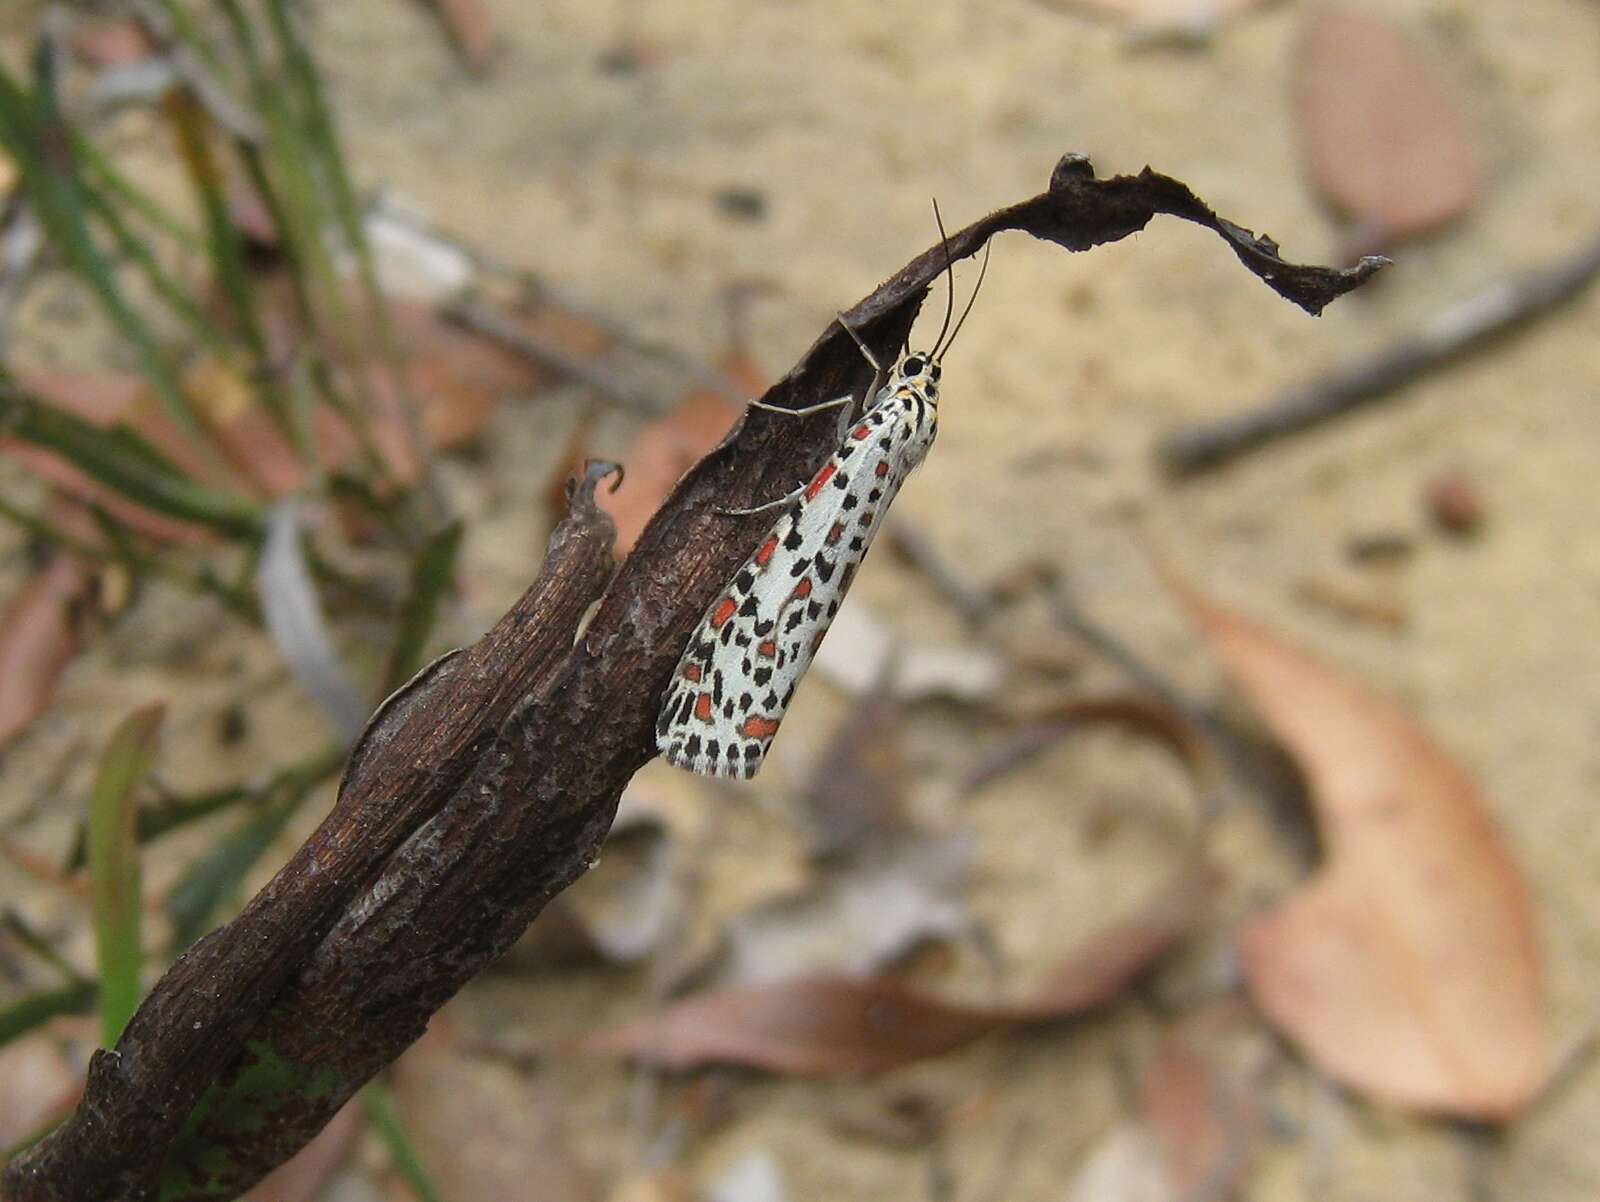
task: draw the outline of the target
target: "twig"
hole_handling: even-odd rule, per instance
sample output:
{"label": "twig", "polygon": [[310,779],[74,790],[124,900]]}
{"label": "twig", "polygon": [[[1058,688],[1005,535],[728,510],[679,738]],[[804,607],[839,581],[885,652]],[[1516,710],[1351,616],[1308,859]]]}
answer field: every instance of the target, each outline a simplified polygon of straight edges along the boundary
{"label": "twig", "polygon": [[659,413],[661,406],[658,401],[591,360],[575,354],[553,341],[514,324],[498,311],[480,300],[468,298],[447,303],[440,311],[446,319],[495,342],[533,361],[589,388],[619,405],[652,414]]}
{"label": "twig", "polygon": [[1599,237],[1559,262],[1503,280],[1440,312],[1417,333],[1328,375],[1289,389],[1256,408],[1211,422],[1178,429],[1159,440],[1156,457],[1169,472],[1182,476],[1206,470],[1285,435],[1306,430],[1376,400],[1495,337],[1540,317],[1579,295],[1600,273],[1600,241]]}
{"label": "twig", "polygon": [[993,591],[979,588],[962,578],[941,554],[921,529],[900,518],[890,517],[885,534],[890,546],[899,557],[912,565],[925,576],[936,592],[959,613],[969,627],[979,627],[996,606]]}
{"label": "twig", "polygon": [[[335,807],[321,826],[233,922],[195,943],[153,987],[114,1048],[92,1057],[84,1101],[68,1121],[5,1170],[0,1187],[8,1202],[236,1196],[306,1143],[354,1093],[418,1037],[437,1008],[512,944],[545,905],[595,861],[624,786],[655,753],[656,711],[685,641],[710,603],[765,532],[768,518],[728,514],[815,472],[837,444],[834,416],[797,417],[757,410],[682,478],[618,569],[612,562],[613,527],[592,498],[603,464],[573,494],[572,515],[557,528],[538,580],[486,637],[428,667],[382,707],[352,753]],[[990,215],[925,251],[844,316],[872,352],[885,359],[903,342],[925,297],[952,258],[970,257],[999,230],[1018,229],[1077,251],[1130,235],[1164,212],[1210,228],[1266,284],[1313,312],[1361,283],[1376,266],[1344,271],[1287,264],[1272,245],[1221,219],[1178,181],[1152,173],[1098,181],[1082,155],[1058,163],[1047,191]],[[867,387],[873,371],[836,321],[762,400],[771,408],[798,409]]]}

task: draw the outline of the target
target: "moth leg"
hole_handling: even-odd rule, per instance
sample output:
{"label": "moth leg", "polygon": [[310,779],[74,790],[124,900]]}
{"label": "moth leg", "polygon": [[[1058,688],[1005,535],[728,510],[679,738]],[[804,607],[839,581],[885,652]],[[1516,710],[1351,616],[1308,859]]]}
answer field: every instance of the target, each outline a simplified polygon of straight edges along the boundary
{"label": "moth leg", "polygon": [[748,401],[748,407],[759,409],[794,417],[801,417],[829,409],[853,403],[854,398],[849,394],[802,408],[794,409],[773,405],[757,400]]}
{"label": "moth leg", "polygon": [[790,504],[800,499],[808,486],[804,481],[796,489],[785,495],[767,503],[749,508],[731,508],[719,507],[716,511],[720,516],[748,516],[768,512]]}
{"label": "moth leg", "polygon": [[838,322],[855,343],[868,363],[881,378],[884,370],[876,358],[851,325],[846,320],[842,311],[835,314]]}

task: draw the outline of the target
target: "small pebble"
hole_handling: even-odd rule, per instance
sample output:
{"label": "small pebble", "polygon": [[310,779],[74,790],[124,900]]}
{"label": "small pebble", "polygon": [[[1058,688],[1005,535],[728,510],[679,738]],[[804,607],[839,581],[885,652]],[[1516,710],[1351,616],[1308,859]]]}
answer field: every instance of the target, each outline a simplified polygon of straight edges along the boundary
{"label": "small pebble", "polygon": [[1438,528],[1452,535],[1467,536],[1478,532],[1484,521],[1483,507],[1477,491],[1468,479],[1456,471],[1447,471],[1431,479],[1424,490],[1424,506],[1429,517]]}

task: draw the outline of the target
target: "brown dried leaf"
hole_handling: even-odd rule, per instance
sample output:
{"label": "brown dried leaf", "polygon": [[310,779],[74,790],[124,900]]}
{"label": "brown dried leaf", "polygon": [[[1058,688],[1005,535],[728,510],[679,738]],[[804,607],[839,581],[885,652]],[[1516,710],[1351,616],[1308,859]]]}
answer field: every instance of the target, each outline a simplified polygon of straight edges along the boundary
{"label": "brown dried leaf", "polygon": [[[19,373],[18,380],[24,389],[96,425],[107,426],[124,421],[179,464],[193,463],[193,446],[144,401],[148,399],[146,385],[140,377],[63,371]],[[114,520],[136,532],[159,541],[193,545],[209,541],[212,536],[200,527],[143,509],[90,477],[58,454],[11,438],[0,437],[0,449],[66,495],[101,508]]]}
{"label": "brown dried leaf", "polygon": [[1262,1119],[1252,1094],[1226,1073],[1214,1040],[1203,1042],[1197,1029],[1215,1015],[1201,1012],[1198,1023],[1191,1018],[1167,1035],[1141,1078],[1140,1101],[1145,1120],[1160,1144],[1172,1196],[1191,1202],[1225,1202],[1241,1193],[1253,1160]]}
{"label": "brown dried leaf", "polygon": [[880,1072],[955,1049],[1005,1027],[1066,1019],[1109,1000],[1167,950],[1198,920],[1215,883],[1212,872],[1197,859],[1139,911],[1072,953],[1041,986],[1018,1002],[994,1005],[948,1002],[895,981],[826,976],[698,994],[636,1022],[578,1037],[569,1047],[579,1052],[630,1056],[679,1069],[707,1063],[728,1063],[802,1075],[862,1074]]}
{"label": "brown dried leaf", "polygon": [[1476,199],[1482,181],[1475,141],[1460,110],[1422,53],[1406,34],[1376,13],[1341,7],[1325,7],[1312,14],[1300,43],[1295,77],[1295,98],[1304,157],[1314,183],[1330,204],[1368,226],[1378,242],[1396,239],[1438,226],[1465,211]]}
{"label": "brown dried leaf", "polygon": [[721,442],[744,409],[717,390],[699,389],[687,395],[669,414],[643,429],[625,454],[626,477],[616,494],[603,499],[602,506],[610,513],[617,526],[617,554],[622,557],[630,551],[648,521],[683,474],[705,454]]}
{"label": "brown dried leaf", "polygon": [[829,867],[818,881],[797,894],[771,899],[732,918],[727,924],[728,956],[717,981],[725,985],[745,985],[794,979],[821,972],[840,972],[857,978],[882,969],[932,941],[957,938],[971,927],[964,896],[975,844],[966,832],[942,835],[907,832],[894,842]]}
{"label": "brown dried leaf", "polygon": [[1222,663],[1297,761],[1310,782],[1327,849],[1327,861],[1301,890],[1242,930],[1241,944],[1247,981],[1258,1006],[1326,1071],[1356,1088],[1406,1107],[1490,1119],[1507,1119],[1528,1104],[1544,1077],[1546,1039],[1540,963],[1528,890],[1471,778],[1397,705],[1265,630],[1221,608],[1169,575],[1171,582]]}
{"label": "brown dried leaf", "polygon": [[75,555],[57,550],[43,568],[19,591],[0,617],[0,748],[16,737],[48,706],[62,672],[75,654],[78,646],[78,613],[93,591],[95,573]]}

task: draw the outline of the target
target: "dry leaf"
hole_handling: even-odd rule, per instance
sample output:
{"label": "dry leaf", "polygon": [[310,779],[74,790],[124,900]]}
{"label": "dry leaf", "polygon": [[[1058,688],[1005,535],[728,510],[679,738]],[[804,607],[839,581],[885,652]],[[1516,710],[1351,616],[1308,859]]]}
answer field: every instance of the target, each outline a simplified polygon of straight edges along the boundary
{"label": "dry leaf", "polygon": [[[24,389],[102,428],[124,421],[176,461],[182,456],[194,457],[192,447],[167,423],[150,420],[151,407],[142,403],[147,398],[147,387],[140,377],[63,371],[19,373],[18,382]],[[198,526],[146,510],[88,476],[59,454],[10,438],[0,437],[0,449],[67,496],[102,508],[113,519],[137,533],[159,541],[193,545],[211,540],[211,534]]]}
{"label": "dry leaf", "polygon": [[1188,864],[1173,881],[1135,913],[1076,950],[1036,989],[1017,1002],[988,1005],[948,1002],[895,981],[829,976],[696,994],[636,1022],[579,1037],[568,1045],[577,1052],[622,1055],[677,1069],[721,1062],[807,1075],[875,1073],[952,1050],[1008,1026],[1063,1020],[1110,1000],[1176,942],[1199,918],[1215,883],[1213,873],[1198,860]]}
{"label": "dry leaf", "polygon": [[[649,424],[635,439],[623,459],[627,476],[615,495],[602,499],[601,504],[611,515],[617,526],[616,550],[619,557],[628,554],[650,518],[683,474],[722,440],[744,412],[744,406],[722,390],[707,386],[691,390],[667,415]],[[721,358],[716,367],[730,384],[753,398],[762,395],[768,386],[766,376],[748,355],[736,346]]]}
{"label": "dry leaf", "polygon": [[798,895],[774,899],[737,915],[726,924],[729,943],[727,962],[717,978],[719,985],[736,986],[793,979],[821,972],[838,972],[857,978],[878,971],[932,940],[953,939],[968,931],[971,921],[963,899],[975,843],[965,832],[954,835],[904,835],[895,843],[831,869]]}
{"label": "dry leaf", "polygon": [[1259,1007],[1325,1070],[1352,1087],[1409,1108],[1489,1119],[1506,1119],[1525,1107],[1544,1079],[1546,1038],[1540,963],[1528,890],[1471,778],[1397,705],[1256,625],[1225,610],[1168,576],[1217,656],[1301,767],[1310,782],[1327,849],[1326,862],[1302,890],[1243,929],[1240,942],[1248,984]]}
{"label": "dry leaf", "polygon": [[255,582],[265,625],[297,681],[327,714],[339,736],[352,744],[367,724],[371,708],[359,692],[337,651],[301,546],[302,523],[297,502],[291,498],[280,501],[272,510]]}
{"label": "dry leaf", "polygon": [[628,554],[650,518],[686,470],[720,442],[743,413],[742,407],[716,390],[703,389],[692,392],[666,416],[652,423],[642,430],[623,457],[627,475],[615,494],[601,499],[601,504],[611,515],[617,526],[616,552],[620,556]]}
{"label": "dry leaf", "polygon": [[16,737],[48,706],[60,676],[76,652],[78,643],[78,613],[94,591],[94,572],[71,552],[55,551],[46,565],[19,591],[0,617],[0,748]]}
{"label": "dry leaf", "polygon": [[1481,178],[1477,149],[1462,113],[1422,54],[1405,33],[1377,14],[1357,9],[1327,6],[1312,14],[1301,41],[1295,71],[1295,97],[1304,156],[1314,183],[1332,205],[1366,225],[1379,244],[1441,225],[1469,208],[1478,194]]}
{"label": "dry leaf", "polygon": [[466,294],[477,280],[477,268],[471,256],[462,247],[430,229],[425,215],[411,208],[407,201],[391,195],[382,195],[364,220],[364,230],[374,258],[381,291],[387,296],[441,304]]}
{"label": "dry leaf", "polygon": [[1216,1040],[1204,1040],[1202,1031],[1220,1012],[1213,1010],[1186,1019],[1164,1038],[1140,1082],[1140,1099],[1144,1120],[1160,1144],[1171,1196],[1191,1202],[1226,1202],[1241,1193],[1254,1157],[1262,1119],[1252,1093],[1226,1073]]}

